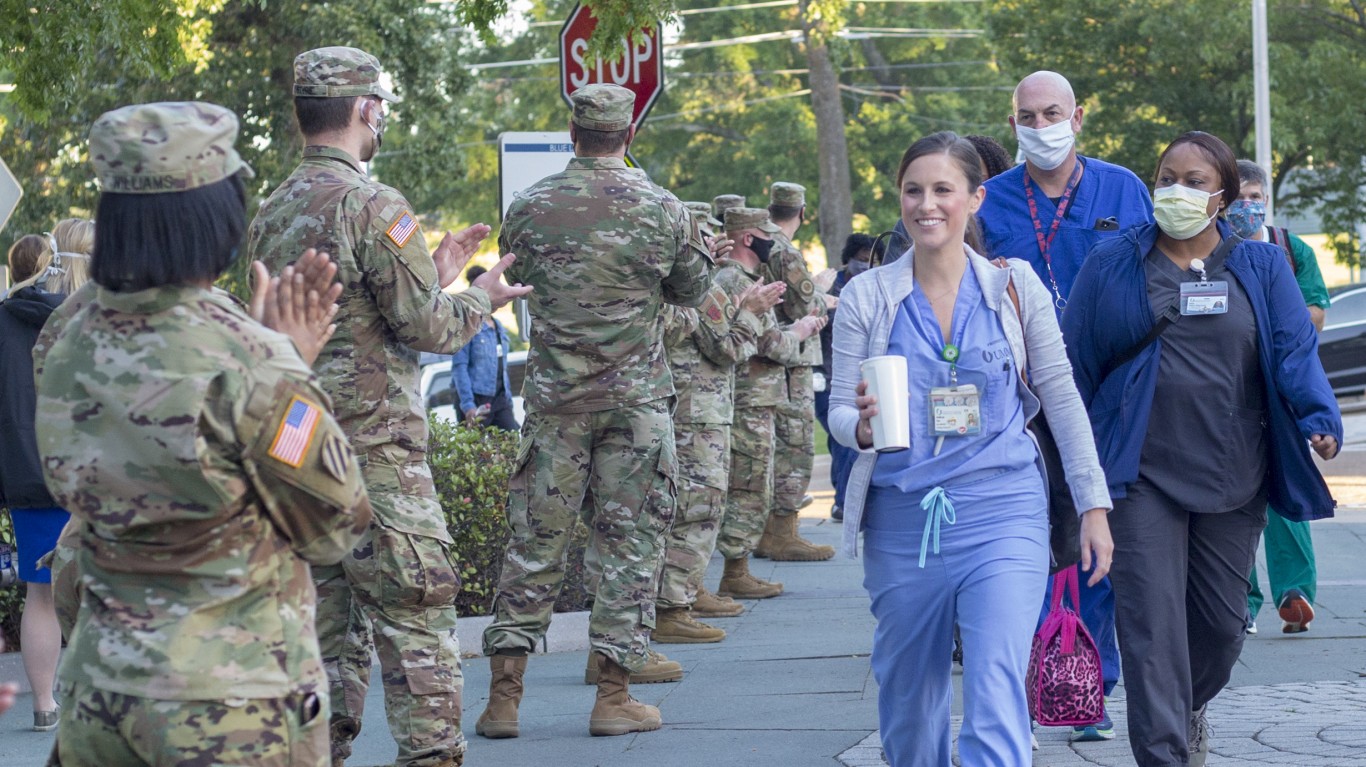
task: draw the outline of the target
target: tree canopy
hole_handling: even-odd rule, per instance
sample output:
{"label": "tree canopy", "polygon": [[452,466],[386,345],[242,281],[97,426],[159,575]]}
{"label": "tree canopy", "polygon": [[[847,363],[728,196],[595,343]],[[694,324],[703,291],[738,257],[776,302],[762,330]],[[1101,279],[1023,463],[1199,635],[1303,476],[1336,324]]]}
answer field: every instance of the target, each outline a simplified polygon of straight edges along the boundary
{"label": "tree canopy", "polygon": [[[666,87],[631,150],[654,179],[687,200],[733,191],[762,206],[772,180],[804,183],[811,215],[822,211],[816,158],[823,152],[812,105],[809,42],[824,44],[837,79],[848,145],[853,229],[875,233],[890,228],[900,213],[890,177],[907,145],[922,135],[944,129],[995,136],[1013,150],[1007,121],[1013,84],[1030,70],[1056,69],[1069,77],[1087,111],[1081,149],[1149,176],[1162,145],[1194,127],[1220,135],[1244,157],[1253,152],[1250,23],[1247,0],[985,0],[812,0],[718,5],[700,0],[595,0],[600,50],[643,27],[658,25],[665,41]],[[405,101],[394,107],[383,151],[372,164],[374,174],[404,191],[430,224],[497,223],[497,136],[504,131],[565,130],[568,121],[557,78],[558,32],[574,0],[333,0],[323,3],[270,0],[130,0],[93,4],[0,0],[0,81],[15,84],[11,93],[0,92],[0,152],[27,192],[5,234],[47,230],[58,217],[90,212],[96,193],[84,149],[88,127],[102,111],[136,101],[195,98],[221,103],[243,118],[239,148],[259,174],[251,190],[259,199],[281,181],[297,161],[300,148],[289,96],[294,54],[322,45],[355,45],[378,55]],[[1344,260],[1358,256],[1355,226],[1364,221],[1361,108],[1366,96],[1366,19],[1355,0],[1269,0],[1275,184],[1279,206],[1318,212]],[[818,226],[808,226],[798,237],[815,242]]]}

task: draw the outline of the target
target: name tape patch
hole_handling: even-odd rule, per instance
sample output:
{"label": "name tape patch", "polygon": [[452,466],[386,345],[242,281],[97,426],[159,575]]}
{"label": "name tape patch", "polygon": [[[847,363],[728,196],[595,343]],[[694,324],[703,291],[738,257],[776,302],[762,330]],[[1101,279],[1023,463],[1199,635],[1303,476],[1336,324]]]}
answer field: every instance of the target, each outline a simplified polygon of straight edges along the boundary
{"label": "name tape patch", "polygon": [[385,234],[400,248],[404,247],[411,237],[418,230],[418,222],[409,212],[405,211],[391,226]]}
{"label": "name tape patch", "polygon": [[294,468],[299,468],[302,464],[321,418],[321,410],[319,406],[298,396],[294,396],[278,428],[277,433],[268,452],[269,456]]}

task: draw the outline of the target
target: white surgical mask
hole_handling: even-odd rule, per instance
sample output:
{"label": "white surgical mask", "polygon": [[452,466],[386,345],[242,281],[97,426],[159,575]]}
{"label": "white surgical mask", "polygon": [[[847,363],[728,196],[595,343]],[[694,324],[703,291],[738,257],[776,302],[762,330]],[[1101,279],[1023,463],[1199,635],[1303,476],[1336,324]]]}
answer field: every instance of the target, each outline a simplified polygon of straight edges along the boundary
{"label": "white surgical mask", "polygon": [[1074,146],[1075,136],[1071,124],[1071,119],[1067,119],[1040,129],[1032,128],[1020,125],[1015,125],[1016,137],[1021,151],[1028,161],[1042,170],[1053,170],[1062,164]]}
{"label": "white surgical mask", "polygon": [[1209,198],[1221,194],[1222,190],[1218,190],[1208,193],[1177,184],[1155,189],[1153,196],[1154,218],[1164,233],[1177,240],[1184,240],[1192,238],[1204,230],[1215,217],[1206,214]]}

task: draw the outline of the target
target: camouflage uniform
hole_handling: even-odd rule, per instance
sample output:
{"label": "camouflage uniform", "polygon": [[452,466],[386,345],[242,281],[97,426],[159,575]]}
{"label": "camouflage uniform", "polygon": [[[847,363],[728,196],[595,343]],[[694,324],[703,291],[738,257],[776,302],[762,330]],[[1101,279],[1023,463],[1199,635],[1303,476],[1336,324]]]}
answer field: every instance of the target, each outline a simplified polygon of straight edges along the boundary
{"label": "camouflage uniform", "polygon": [[[662,340],[661,312],[664,302],[696,307],[706,295],[711,260],[694,220],[679,200],[616,157],[575,157],[566,169],[528,188],[510,205],[500,236],[500,250],[518,255],[506,278],[530,286],[531,344],[523,393],[528,413],[507,511],[512,532],[495,601],[495,618],[484,634],[485,654],[530,652],[545,633],[562,580],[569,533],[589,496],[591,544],[602,571],[590,620],[591,650],[634,672],[645,666],[649,631],[654,625],[657,579],[664,537],[674,517],[675,448],[670,413],[674,391]],[[632,98],[628,90],[592,85],[574,94],[574,124],[594,130],[619,130],[629,124],[629,100],[621,122],[619,99]]]}
{"label": "camouflage uniform", "polygon": [[[814,369],[822,363],[821,339],[818,334],[802,342],[800,358],[786,369],[786,398],[775,410],[774,512],[779,516],[796,514],[810,484],[814,458]],[[802,254],[785,233],[774,234],[775,242],[765,272],[767,280],[784,282],[787,286],[783,301],[775,310],[781,323],[792,323],[814,312],[819,316],[825,316],[826,308],[822,295],[817,291]],[[786,182],[776,182],[771,187],[770,198],[773,205],[801,208],[804,204],[804,187]]]}
{"label": "camouflage uniform", "polygon": [[[348,552],[370,520],[370,509],[354,458],[321,390],[289,338],[256,324],[229,295],[217,290],[175,285],[119,294],[89,283],[37,347],[37,432],[47,485],[78,522],[76,558],[83,592],[74,631],[61,669],[61,724],[51,764],[240,763],[283,765],[327,764],[325,679],[314,629],[314,593],[308,563],[331,564]],[[204,172],[231,152],[237,124],[229,111],[202,103],[129,106],[102,116],[91,131],[91,154],[104,188],[136,193],[197,188],[230,176]]]}
{"label": "camouflage uniform", "polygon": [[730,428],[734,407],[734,366],[755,354],[762,321],[748,310],[740,310],[724,291],[713,286],[697,310],[668,306],[664,310],[665,347],[677,395],[673,420],[678,467],[678,500],[674,522],[668,537],[658,598],[660,608],[687,607],[696,600],[697,590],[715,546],[725,505],[730,459]]}
{"label": "camouflage uniform", "polygon": [[[331,254],[343,286],[336,331],[314,365],[323,387],[337,403],[337,418],[358,455],[376,517],[362,541],[339,565],[313,569],[319,595],[319,633],[331,688],[334,759],[344,760],[359,729],[370,678],[371,652],[379,652],[389,728],[399,747],[398,765],[436,765],[461,761],[465,743],[460,729],[462,681],[454,602],[459,590],[458,569],[451,559],[451,540],[426,459],[428,436],[427,415],[418,392],[420,351],[452,354],[477,333],[491,307],[487,295],[477,287],[452,296],[437,285],[437,270],[409,204],[399,191],[368,178],[355,158],[338,147],[308,146],[298,167],[262,205],[248,232],[248,255],[278,271],[312,246]],[[344,96],[359,90],[380,95],[377,61],[355,48],[328,48],[302,53],[295,61],[296,95],[318,95],[301,91],[324,89],[323,95]]]}
{"label": "camouflage uniform", "polygon": [[[763,531],[772,500],[775,408],[786,400],[786,365],[798,361],[801,346],[795,334],[781,329],[772,309],[760,317],[761,330],[754,355],[736,366],[729,491],[726,502],[726,512],[716,546],[726,559],[744,558],[752,551]],[[724,259],[712,282],[732,299],[758,280],[759,276],[737,261]],[[730,223],[736,211],[727,218],[728,229],[739,230]]]}

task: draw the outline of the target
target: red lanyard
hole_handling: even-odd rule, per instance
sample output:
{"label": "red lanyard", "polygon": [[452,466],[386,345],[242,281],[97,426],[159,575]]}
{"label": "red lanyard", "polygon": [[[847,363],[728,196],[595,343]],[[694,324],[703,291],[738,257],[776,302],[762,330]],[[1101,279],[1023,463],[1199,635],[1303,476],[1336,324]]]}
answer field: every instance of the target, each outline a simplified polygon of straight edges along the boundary
{"label": "red lanyard", "polygon": [[1035,232],[1040,253],[1045,262],[1052,290],[1055,296],[1055,305],[1060,309],[1065,307],[1067,301],[1061,295],[1059,287],[1053,274],[1049,250],[1069,206],[1074,192],[1082,174],[1082,162],[1078,159],[1056,208],[1049,232],[1045,238],[1033,190],[1027,170],[1022,174],[1029,211]]}

